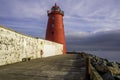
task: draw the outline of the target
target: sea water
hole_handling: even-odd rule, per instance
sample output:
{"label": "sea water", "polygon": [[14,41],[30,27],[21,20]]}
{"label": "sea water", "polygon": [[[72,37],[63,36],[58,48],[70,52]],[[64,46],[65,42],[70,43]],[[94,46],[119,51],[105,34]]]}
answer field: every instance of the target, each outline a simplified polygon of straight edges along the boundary
{"label": "sea water", "polygon": [[83,52],[89,53],[95,55],[99,57],[108,59],[110,61],[115,62],[119,62],[120,64],[120,51],[85,51]]}

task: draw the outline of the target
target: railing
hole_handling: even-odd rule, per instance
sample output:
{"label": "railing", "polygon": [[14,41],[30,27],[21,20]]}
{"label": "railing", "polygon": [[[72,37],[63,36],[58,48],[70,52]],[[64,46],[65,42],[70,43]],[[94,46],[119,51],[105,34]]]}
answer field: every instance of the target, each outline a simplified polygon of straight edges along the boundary
{"label": "railing", "polygon": [[61,14],[64,15],[64,11],[60,10],[56,10],[52,11],[53,10],[48,10],[47,13],[49,14],[53,12],[56,12]]}

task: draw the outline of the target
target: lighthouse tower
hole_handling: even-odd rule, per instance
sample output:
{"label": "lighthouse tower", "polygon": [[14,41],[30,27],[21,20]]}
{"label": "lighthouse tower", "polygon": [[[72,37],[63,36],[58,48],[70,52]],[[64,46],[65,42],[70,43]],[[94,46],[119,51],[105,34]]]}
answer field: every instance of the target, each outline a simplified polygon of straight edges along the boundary
{"label": "lighthouse tower", "polygon": [[56,2],[55,5],[50,9],[52,10],[48,10],[47,15],[48,13],[48,22],[46,32],[46,40],[48,40],[58,43],[63,44],[63,54],[67,53],[66,52],[66,43],[65,39],[64,28],[63,19],[64,13],[60,8],[60,7],[56,5]]}

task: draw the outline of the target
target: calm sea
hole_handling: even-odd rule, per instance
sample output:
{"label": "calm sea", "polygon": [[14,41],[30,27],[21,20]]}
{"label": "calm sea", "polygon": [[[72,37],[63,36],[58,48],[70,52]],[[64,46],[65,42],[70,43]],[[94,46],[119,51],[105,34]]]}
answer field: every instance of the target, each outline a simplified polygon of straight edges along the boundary
{"label": "calm sea", "polygon": [[110,61],[115,61],[120,63],[120,51],[83,51],[97,56],[108,59]]}

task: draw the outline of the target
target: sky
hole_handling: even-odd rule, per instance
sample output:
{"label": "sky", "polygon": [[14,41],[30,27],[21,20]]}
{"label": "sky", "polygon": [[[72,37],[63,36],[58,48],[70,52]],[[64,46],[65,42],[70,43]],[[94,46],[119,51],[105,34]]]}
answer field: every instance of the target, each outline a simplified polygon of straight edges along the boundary
{"label": "sky", "polygon": [[35,37],[39,37],[43,39],[45,38],[45,34],[47,25],[48,18],[47,14],[47,10],[50,10],[52,6],[56,3],[57,3],[64,12],[64,24],[67,47],[67,50],[70,51],[90,50],[120,50],[120,0],[0,0],[0,25],[2,25],[15,30],[22,33],[30,35]]}

